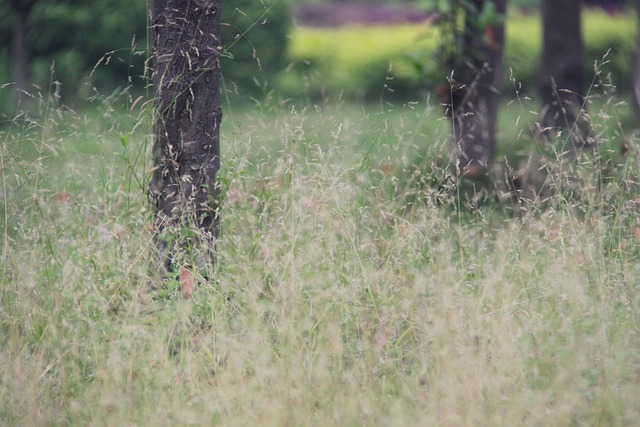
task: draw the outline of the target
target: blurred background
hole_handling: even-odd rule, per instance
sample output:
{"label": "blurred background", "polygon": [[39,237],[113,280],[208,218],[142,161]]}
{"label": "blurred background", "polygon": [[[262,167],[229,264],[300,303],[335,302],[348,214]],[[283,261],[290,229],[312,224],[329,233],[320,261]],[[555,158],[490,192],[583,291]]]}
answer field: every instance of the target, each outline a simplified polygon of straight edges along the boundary
{"label": "blurred background", "polygon": [[[281,97],[315,99],[333,94],[362,101],[379,98],[384,91],[384,97],[407,100],[423,97],[448,75],[432,60],[439,41],[435,22],[443,2],[436,0],[267,0],[261,1],[235,0],[231,2],[223,1],[224,87],[226,101],[240,101],[255,98]],[[148,0],[0,0],[3,13],[0,18],[0,110],[4,115],[35,100],[49,99],[77,108],[95,100],[122,94],[125,101],[149,93]],[[636,19],[630,0],[587,0],[584,14],[585,68],[593,75],[593,64],[608,52],[605,71],[622,92],[629,89],[635,43]],[[538,0],[510,0],[507,27],[505,88],[513,87],[514,79],[526,90],[537,86],[541,45],[541,30]]]}

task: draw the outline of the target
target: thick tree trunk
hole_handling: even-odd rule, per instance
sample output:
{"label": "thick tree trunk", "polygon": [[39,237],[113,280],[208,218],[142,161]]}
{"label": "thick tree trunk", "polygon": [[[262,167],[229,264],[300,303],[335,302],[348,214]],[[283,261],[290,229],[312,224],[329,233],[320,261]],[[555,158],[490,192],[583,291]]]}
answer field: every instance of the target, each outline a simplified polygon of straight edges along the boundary
{"label": "thick tree trunk", "polygon": [[220,0],[153,0],[151,12],[155,67],[153,78],[156,95],[155,104],[156,116],[154,126],[154,168],[150,185],[150,195],[156,216],[155,227],[157,246],[168,270],[186,266],[202,267],[213,261],[215,240],[218,228],[218,191],[216,175],[220,165],[219,150],[219,131],[221,119],[219,58],[221,49],[220,32]]}
{"label": "thick tree trunk", "polygon": [[540,88],[543,105],[541,119],[544,132],[548,135],[555,135],[557,131],[565,130],[570,133],[570,140],[573,144],[573,148],[584,148],[587,144],[587,138],[589,131],[589,126],[583,113],[586,84],[586,79],[583,58],[583,47],[581,29],[581,0],[543,0],[542,10],[543,16],[543,55],[541,67],[541,79]]}
{"label": "thick tree trunk", "polygon": [[[454,142],[458,160],[458,171],[461,176],[476,178],[483,177],[495,155],[496,147],[496,125],[502,77],[504,41],[504,22],[495,22],[483,27],[477,24],[477,20],[466,16],[464,36],[464,54],[465,62],[454,70],[453,78],[455,82],[452,94],[452,110]],[[499,16],[504,16],[507,0],[493,0]],[[483,10],[487,0],[473,0],[478,11]]]}

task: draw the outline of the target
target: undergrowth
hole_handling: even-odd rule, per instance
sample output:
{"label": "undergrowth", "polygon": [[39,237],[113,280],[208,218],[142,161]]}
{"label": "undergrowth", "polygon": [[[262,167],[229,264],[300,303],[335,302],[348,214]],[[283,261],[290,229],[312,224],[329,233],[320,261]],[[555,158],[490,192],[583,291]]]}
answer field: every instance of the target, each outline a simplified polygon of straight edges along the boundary
{"label": "undergrowth", "polygon": [[[151,214],[146,196],[151,118],[148,104],[124,102],[120,97],[104,99],[84,114],[53,105],[37,115],[20,115],[3,123],[0,138],[1,197],[0,360],[0,425],[190,425],[631,425],[640,418],[639,387],[640,354],[638,282],[639,272],[638,139],[622,125],[625,107],[602,90],[589,109],[599,149],[564,161],[561,150],[536,145],[535,123],[526,102],[503,109],[501,155],[494,182],[480,199],[454,185],[447,166],[448,124],[438,106],[425,103],[367,106],[336,102],[301,105],[290,102],[226,107],[222,138],[223,170],[219,173],[224,195],[217,264],[188,301],[181,296],[177,278],[161,278],[152,257]],[[513,172],[531,166],[545,175],[518,189],[509,184]],[[614,151],[624,144],[625,157]]]}

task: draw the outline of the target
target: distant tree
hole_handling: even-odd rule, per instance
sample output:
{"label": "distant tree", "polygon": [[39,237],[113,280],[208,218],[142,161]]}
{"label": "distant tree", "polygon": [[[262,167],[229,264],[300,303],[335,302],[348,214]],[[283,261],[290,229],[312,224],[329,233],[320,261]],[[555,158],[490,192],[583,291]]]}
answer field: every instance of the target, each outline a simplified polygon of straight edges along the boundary
{"label": "distant tree", "polygon": [[200,267],[213,261],[215,240],[218,228],[218,191],[216,175],[220,165],[220,146],[219,133],[222,114],[220,100],[220,55],[222,48],[220,37],[221,0],[153,0],[151,8],[151,31],[155,65],[153,80],[155,90],[154,165],[149,191],[155,214],[155,233],[157,245],[166,268],[170,270],[187,267]]}
{"label": "distant tree", "polygon": [[28,91],[28,87],[31,82],[31,48],[29,44],[29,25],[28,18],[37,0],[7,0],[8,11],[6,8],[5,13],[13,14],[13,24],[11,30],[11,45],[10,50],[11,72],[11,78],[15,86],[13,101],[15,107],[22,107],[26,98],[24,93]]}
{"label": "distant tree", "polygon": [[504,42],[504,16],[506,9],[507,0],[455,0],[450,3],[445,26],[441,29],[446,44],[441,49],[440,57],[444,57],[444,66],[451,70],[449,93],[445,94],[450,103],[449,110],[453,123],[453,140],[458,163],[457,170],[462,177],[477,178],[484,176],[495,155],[496,147],[496,126],[502,77]]}
{"label": "distant tree", "polygon": [[634,0],[635,7],[636,11],[637,23],[636,46],[635,55],[632,73],[632,95],[633,103],[637,115],[640,116],[640,0]]}
{"label": "distant tree", "polygon": [[554,135],[558,132],[563,130],[569,133],[573,148],[584,148],[588,143],[589,126],[584,115],[586,83],[586,77],[584,65],[584,51],[581,30],[581,0],[543,0],[542,7],[543,31],[543,52],[542,56],[540,90],[543,105],[541,121],[545,135]]}

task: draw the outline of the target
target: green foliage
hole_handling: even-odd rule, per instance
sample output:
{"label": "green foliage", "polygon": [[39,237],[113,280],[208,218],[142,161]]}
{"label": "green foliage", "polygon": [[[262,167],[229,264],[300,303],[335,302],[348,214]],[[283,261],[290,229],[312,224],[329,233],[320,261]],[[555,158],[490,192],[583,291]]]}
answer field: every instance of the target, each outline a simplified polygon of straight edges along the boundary
{"label": "green foliage", "polygon": [[292,23],[288,0],[239,0],[231,2],[223,2],[222,29],[222,40],[226,51],[222,61],[222,67],[226,88],[234,92],[254,94],[264,91],[274,74],[284,68],[288,35]]}
{"label": "green foliage", "polygon": [[285,93],[292,95],[306,94],[313,97],[323,92],[343,93],[348,96],[367,97],[379,97],[383,92],[386,85],[399,96],[408,96],[407,92],[420,87],[419,77],[414,69],[413,58],[409,55],[408,50],[433,51],[437,44],[436,32],[414,24],[393,27],[359,26],[325,29],[295,28],[292,33],[289,55],[292,64],[285,72],[280,74],[278,84]]}
{"label": "green foliage", "polygon": [[[145,66],[149,53],[147,49],[148,0],[102,0],[87,2],[76,0],[41,0],[36,2],[29,17],[32,64],[31,68],[32,80],[45,94],[50,91],[50,81],[62,82],[61,93],[66,103],[82,102],[96,92],[110,94],[117,87],[135,86],[139,91],[146,86]],[[291,23],[288,0],[269,0],[261,1],[243,0],[223,3],[223,42],[226,49],[223,63],[226,88],[249,88],[253,94],[263,85],[279,70],[283,68],[288,33]],[[3,82],[11,81],[10,68],[10,49],[12,14],[10,9],[0,17],[0,77]],[[7,87],[0,94],[0,98],[8,93]]]}
{"label": "green foliage", "polygon": [[506,93],[511,93],[515,90],[523,89],[530,92],[535,92],[538,88],[539,74],[542,51],[542,37],[543,33],[541,19],[536,15],[523,15],[516,14],[509,17],[505,30],[506,47],[504,53],[504,73],[503,80]]}
{"label": "green foliage", "polygon": [[[35,86],[32,91],[37,97],[40,87],[44,97],[50,89],[50,82],[60,81],[58,92],[68,104],[83,101],[94,92],[94,87],[99,92],[110,92],[117,88],[136,84],[140,87],[144,87],[144,64],[146,60],[147,4],[146,0],[104,0],[88,2],[73,0],[36,1],[28,18],[30,55],[32,59],[31,68],[31,80]],[[0,39],[8,41],[0,49],[0,65],[4,65],[10,56],[10,41],[13,18],[12,9],[8,8],[4,19],[0,19]],[[0,72],[6,82],[11,80],[8,61]]]}
{"label": "green foliage", "polygon": [[604,76],[610,74],[612,83],[621,88],[627,89],[631,81],[631,73],[635,49],[635,35],[637,30],[636,15],[631,9],[625,14],[611,16],[599,11],[594,10],[584,14],[583,23],[583,34],[585,46],[586,66],[588,67],[589,75],[593,76],[595,63],[601,63],[605,54],[609,52],[606,56],[606,63],[603,69]]}
{"label": "green foliage", "polygon": [[[450,72],[445,73],[433,58],[441,39],[433,27],[414,25],[391,27],[355,27],[324,29],[297,28],[293,31],[289,52],[292,68],[279,76],[279,84],[287,93],[317,96],[324,90],[349,96],[358,96],[364,92],[375,97],[383,91],[386,76],[394,78],[386,83],[392,88],[397,87],[395,95],[407,98],[416,97],[424,87],[428,89],[445,82]],[[630,82],[631,64],[634,52],[635,18],[633,14],[611,15],[596,11],[588,10],[584,14],[585,66],[593,77],[595,60],[600,63],[607,50],[611,50],[602,69],[604,75],[611,74],[612,82],[624,91]],[[532,92],[537,91],[541,51],[542,31],[540,18],[534,14],[511,13],[507,18],[506,29],[505,69],[504,82],[505,93],[513,93],[512,77],[517,85],[527,91]],[[389,70],[390,62],[394,66]]]}
{"label": "green foliage", "polygon": [[[611,15],[595,10],[586,10],[583,14],[583,40],[585,51],[585,67],[589,81],[597,84],[601,78],[607,82],[607,76],[610,76],[610,82],[617,86],[621,90],[627,90],[631,81],[632,63],[635,51],[635,44],[634,35],[636,31],[636,21],[635,14]],[[509,85],[509,68],[513,69],[513,77],[526,91],[531,92],[537,90],[541,52],[542,34],[541,19],[536,15],[513,15],[509,21],[506,29],[507,33],[507,42],[505,54],[505,64],[507,72],[505,76],[505,85]],[[596,78],[596,67],[601,74]]]}
{"label": "green foliage", "polygon": [[[449,2],[436,2],[435,12],[439,15],[433,24],[440,36],[440,41],[435,51],[431,54],[419,56],[414,55],[415,62],[420,70],[427,72],[420,74],[422,81],[439,81],[443,75],[450,75],[452,70],[455,70],[455,80],[459,82],[470,82],[474,80],[477,72],[487,60],[488,52],[499,49],[498,43],[495,39],[495,28],[504,24],[505,18],[503,13],[498,13],[495,3],[491,1],[454,0]],[[430,67],[418,66],[426,62],[431,63]],[[440,91],[449,86],[443,83]]]}

